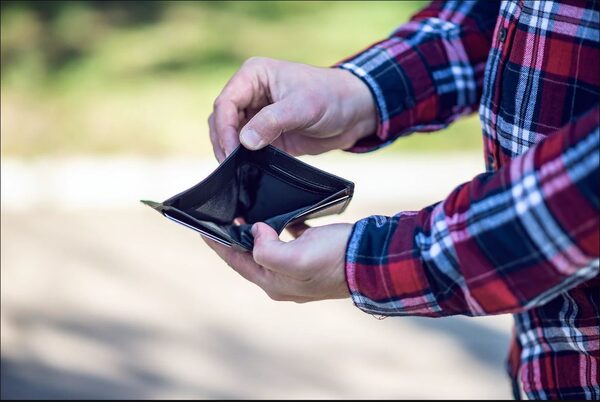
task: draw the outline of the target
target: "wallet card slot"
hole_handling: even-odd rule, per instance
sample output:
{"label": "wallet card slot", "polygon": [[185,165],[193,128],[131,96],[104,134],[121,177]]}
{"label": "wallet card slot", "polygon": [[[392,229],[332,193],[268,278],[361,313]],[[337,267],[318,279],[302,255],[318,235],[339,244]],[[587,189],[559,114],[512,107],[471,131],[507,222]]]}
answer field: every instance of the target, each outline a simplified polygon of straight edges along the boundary
{"label": "wallet card slot", "polygon": [[[316,204],[296,209],[287,213],[267,219],[265,222],[274,228],[279,234],[289,223],[303,220],[310,215],[313,215],[322,210],[335,207],[350,198],[350,195],[345,195],[339,198],[335,196],[338,194],[326,198]],[[341,213],[342,208],[340,208]]]}
{"label": "wallet card slot", "polygon": [[312,187],[306,183],[301,182],[286,178],[269,171],[265,170],[264,173],[276,180],[278,180],[303,191],[307,191],[315,194],[319,194],[326,195],[329,191],[324,189]]}
{"label": "wallet card slot", "polygon": [[333,206],[351,197],[348,195],[346,195],[340,198],[336,198],[330,201],[315,206],[311,206],[311,207],[304,211],[298,216],[297,216],[293,219],[296,219],[301,218],[310,214],[318,212],[322,210]]}
{"label": "wallet card slot", "polygon": [[352,183],[335,175],[312,166],[298,159],[291,157],[287,154],[279,149],[270,145],[262,149],[271,154],[271,157],[269,163],[283,169],[287,172],[294,172],[294,174],[299,174],[301,180],[313,181],[309,178],[314,178],[320,183],[327,183],[323,185],[335,187],[334,188],[338,190],[343,187],[352,186]]}
{"label": "wallet card slot", "polygon": [[303,185],[309,186],[322,192],[330,192],[338,190],[334,187],[312,181],[298,176],[292,173],[282,169],[274,164],[269,164],[270,169],[274,170],[274,171],[283,176],[290,179],[295,182],[300,183]]}

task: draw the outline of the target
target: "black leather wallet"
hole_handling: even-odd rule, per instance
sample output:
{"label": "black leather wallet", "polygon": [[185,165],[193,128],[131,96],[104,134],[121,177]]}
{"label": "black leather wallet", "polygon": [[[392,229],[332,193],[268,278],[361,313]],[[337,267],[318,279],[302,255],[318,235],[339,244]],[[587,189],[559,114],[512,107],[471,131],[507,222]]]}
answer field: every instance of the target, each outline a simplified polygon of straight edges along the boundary
{"label": "black leather wallet", "polygon": [[[203,235],[224,245],[250,251],[253,247],[252,224],[263,221],[280,234],[287,225],[322,216],[343,212],[352,198],[354,186],[351,182],[311,166],[291,156],[272,146],[268,146],[258,151],[250,151],[243,147],[239,147],[212,173],[204,180],[187,190],[172,197],[161,203],[149,201],[142,201],[168,218],[197,231]],[[246,223],[237,224],[233,221],[240,216]]]}

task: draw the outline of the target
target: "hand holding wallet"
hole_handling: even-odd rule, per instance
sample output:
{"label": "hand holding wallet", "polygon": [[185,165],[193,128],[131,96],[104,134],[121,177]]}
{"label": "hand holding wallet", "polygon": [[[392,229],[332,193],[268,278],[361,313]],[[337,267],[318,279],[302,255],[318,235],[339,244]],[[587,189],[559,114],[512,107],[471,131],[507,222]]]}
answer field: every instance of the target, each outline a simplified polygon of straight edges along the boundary
{"label": "hand holding wallet", "polygon": [[[351,182],[311,166],[270,145],[257,151],[250,151],[239,145],[217,169],[204,180],[187,190],[172,197],[161,203],[150,201],[142,201],[168,218],[174,221],[199,232],[205,236],[224,245],[250,251],[253,247],[252,225],[257,222],[264,222],[273,228],[277,233],[281,233],[287,225],[322,216],[343,212],[352,198],[354,186]],[[238,225],[233,221],[237,218],[243,218],[244,223]]]}

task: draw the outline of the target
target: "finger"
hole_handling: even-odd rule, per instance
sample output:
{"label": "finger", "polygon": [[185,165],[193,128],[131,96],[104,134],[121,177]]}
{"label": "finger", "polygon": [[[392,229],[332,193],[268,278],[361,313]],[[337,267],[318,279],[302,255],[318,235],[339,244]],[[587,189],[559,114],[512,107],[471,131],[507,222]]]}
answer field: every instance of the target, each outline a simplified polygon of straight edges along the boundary
{"label": "finger", "polygon": [[215,130],[216,128],[218,142],[225,156],[228,156],[237,146],[239,142],[238,136],[239,118],[237,105],[229,100],[224,100],[215,106],[214,112],[215,118]]}
{"label": "finger", "polygon": [[356,143],[354,139],[348,136],[340,135],[329,137],[324,137],[318,138],[310,136],[306,131],[297,131],[295,132],[288,132],[281,136],[286,152],[287,152],[295,156],[306,155],[317,155],[330,150],[339,149],[346,149],[352,147]]}
{"label": "finger", "polygon": [[292,279],[268,270],[264,269],[254,261],[250,254],[237,251],[207,238],[203,237],[204,241],[230,266],[243,277],[247,280],[257,285],[265,291],[273,300],[284,301],[294,301],[300,303],[310,301],[310,299],[297,294],[293,291],[293,286]]}
{"label": "finger", "polygon": [[203,236],[203,239],[211,249],[212,249],[231,267],[243,277],[249,281],[254,283],[263,288],[265,281],[265,270],[257,264],[254,261],[250,254],[237,251],[231,248],[218,243]]}
{"label": "finger", "polygon": [[310,106],[306,107],[298,98],[288,97],[264,107],[254,115],[246,125],[240,130],[240,142],[247,148],[253,150],[259,149],[276,140],[281,134],[285,132],[302,128],[312,124],[314,116],[312,115]]}
{"label": "finger", "polygon": [[214,114],[211,114],[208,120],[210,140],[211,140],[214,155],[218,162],[220,163],[225,159],[225,155],[221,147],[219,140],[218,140],[214,122]]}
{"label": "finger", "polygon": [[310,228],[310,226],[304,222],[300,222],[287,226],[286,229],[294,238],[297,238],[301,236],[306,230]]}
{"label": "finger", "polygon": [[230,154],[239,143],[238,132],[242,118],[240,112],[244,110],[247,106],[251,104],[255,95],[255,86],[251,84],[257,81],[258,77],[255,69],[245,66],[231,78],[215,101],[214,107],[215,123],[215,129],[217,133],[217,137],[225,155]]}
{"label": "finger", "polygon": [[254,237],[253,255],[254,261],[268,269],[280,274],[284,274],[288,276],[294,277],[292,267],[295,257],[293,252],[293,248],[289,248],[288,244],[280,240],[276,231],[266,224],[261,222],[253,225],[252,229],[252,233]]}
{"label": "finger", "polygon": [[238,128],[241,127],[246,124],[249,119],[247,115],[247,109],[243,109],[238,111]]}

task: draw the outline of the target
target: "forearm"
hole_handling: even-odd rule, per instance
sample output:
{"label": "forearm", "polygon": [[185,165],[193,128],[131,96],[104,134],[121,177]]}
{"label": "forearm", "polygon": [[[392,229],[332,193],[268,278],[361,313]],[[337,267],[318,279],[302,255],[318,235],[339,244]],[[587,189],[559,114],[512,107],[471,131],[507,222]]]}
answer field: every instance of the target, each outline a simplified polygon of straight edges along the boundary
{"label": "forearm", "polygon": [[598,107],[576,122],[561,129],[497,172],[483,174],[456,189],[442,202],[414,213],[402,213],[394,217],[370,217],[356,224],[347,249],[346,271],[349,288],[356,305],[370,314],[440,316],[457,314],[480,315],[515,312],[541,305],[570,288],[598,275],[599,237],[599,201],[598,190],[599,148]]}

